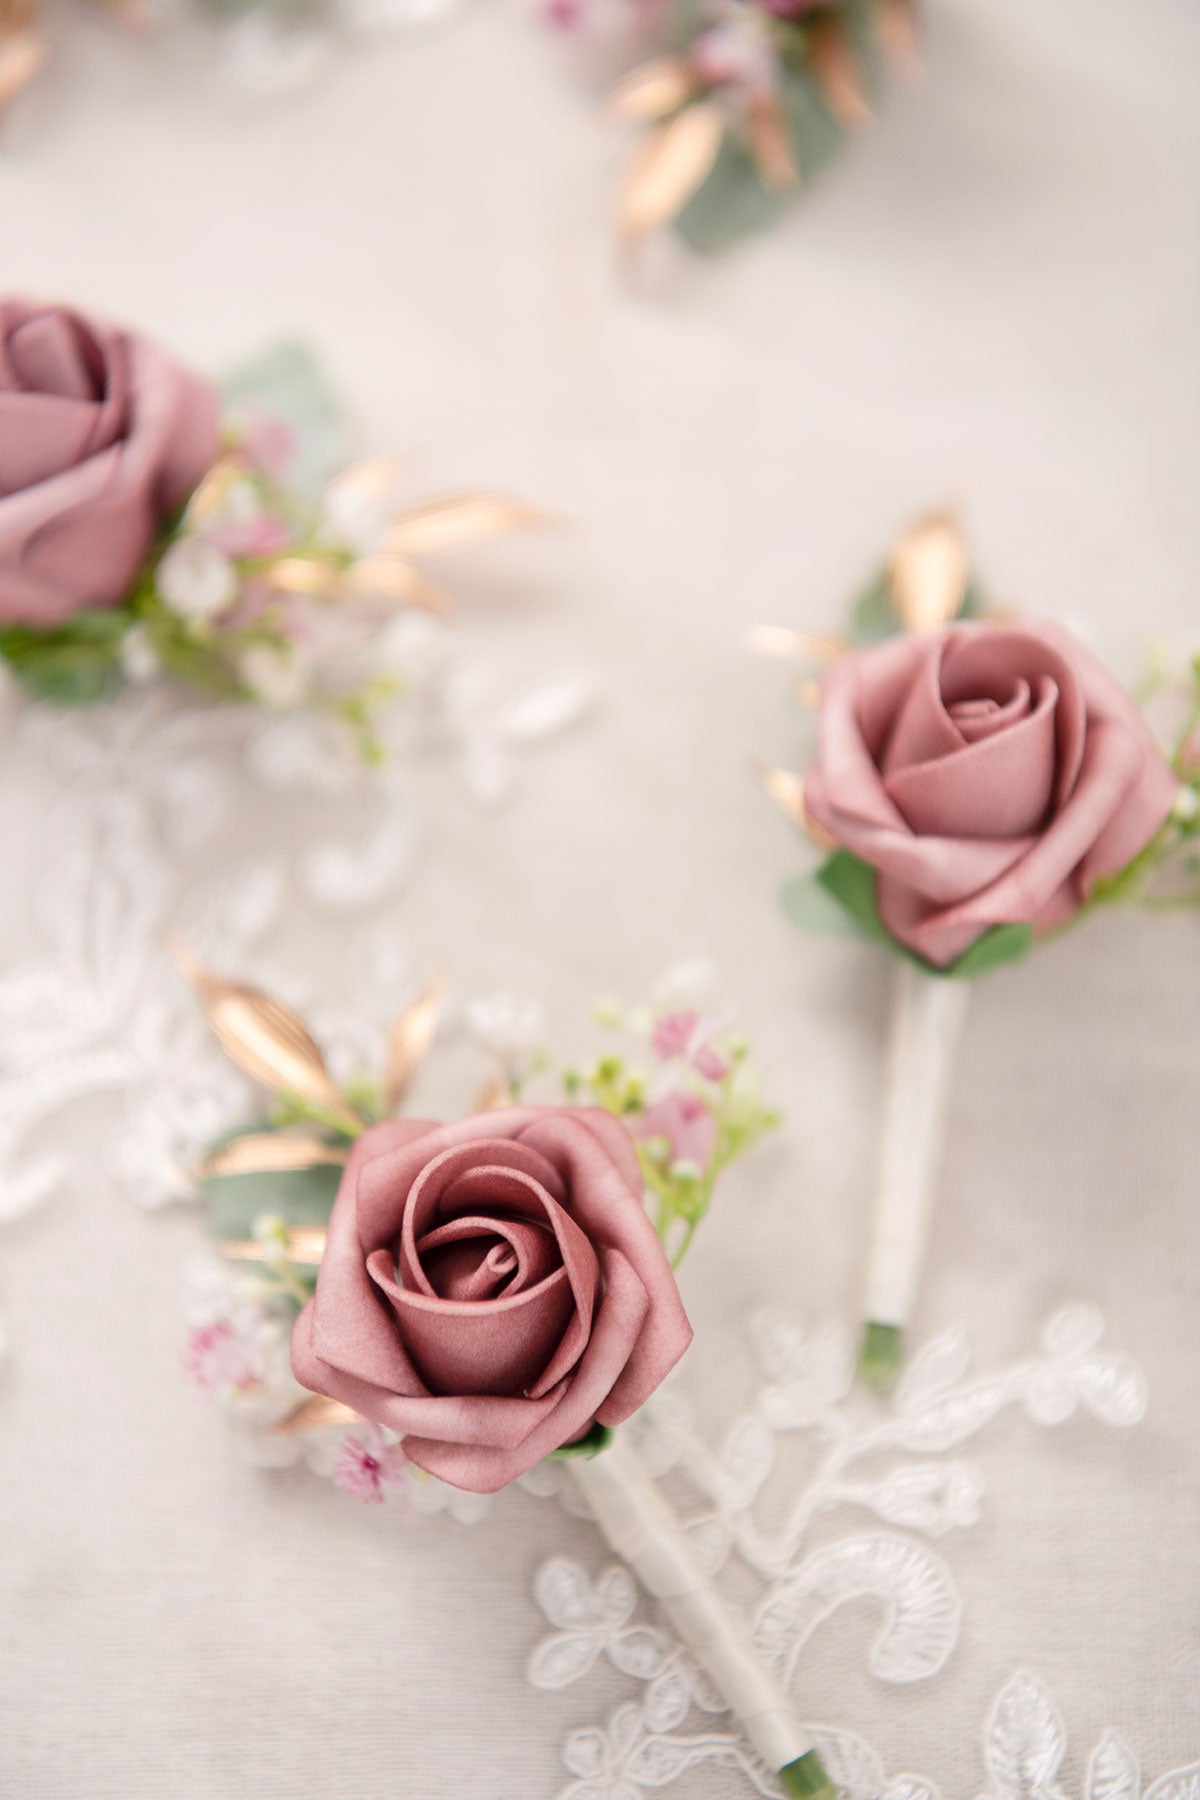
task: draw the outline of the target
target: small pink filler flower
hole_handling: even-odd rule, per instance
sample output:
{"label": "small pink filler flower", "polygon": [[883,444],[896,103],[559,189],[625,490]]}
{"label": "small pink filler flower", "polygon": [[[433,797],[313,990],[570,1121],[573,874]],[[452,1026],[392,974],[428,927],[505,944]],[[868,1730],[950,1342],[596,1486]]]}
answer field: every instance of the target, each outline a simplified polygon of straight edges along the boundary
{"label": "small pink filler flower", "polygon": [[705,1079],[719,1083],[728,1072],[729,1065],[713,1048],[711,1042],[711,1027],[694,1011],[680,1011],[662,1015],[656,1020],[651,1039],[652,1046],[658,1056],[665,1061],[680,1058],[685,1060]]}
{"label": "small pink filler flower", "polygon": [[366,1438],[352,1433],[344,1439],[334,1471],[334,1481],[350,1495],[366,1503],[377,1504],[384,1502],[386,1488],[399,1488],[403,1486],[403,1473],[407,1460],[399,1444],[388,1444],[377,1427],[371,1427]]}

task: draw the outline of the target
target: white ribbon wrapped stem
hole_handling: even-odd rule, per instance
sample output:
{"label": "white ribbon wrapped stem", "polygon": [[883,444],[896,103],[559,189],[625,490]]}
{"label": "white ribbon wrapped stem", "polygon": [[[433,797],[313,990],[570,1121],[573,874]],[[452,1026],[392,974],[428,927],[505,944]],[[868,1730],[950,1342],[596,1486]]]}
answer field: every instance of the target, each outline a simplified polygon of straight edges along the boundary
{"label": "white ribbon wrapped stem", "polygon": [[877,1197],[868,1268],[865,1310],[867,1324],[862,1366],[865,1377],[885,1386],[898,1366],[902,1330],[909,1322],[920,1277],[944,1139],[950,1089],[969,996],[970,981],[925,974],[911,962],[902,961],[896,970]]}
{"label": "white ribbon wrapped stem", "polygon": [[727,1700],[759,1756],[780,1778],[786,1795],[835,1797],[836,1789],[826,1776],[811,1740],[797,1720],[785,1690],[761,1658],[746,1627],[731,1612],[711,1577],[701,1568],[684,1535],[680,1521],[627,1440],[619,1434],[595,1458],[571,1458],[569,1465],[608,1544],[632,1569],[648,1593],[660,1601],[675,1631]]}

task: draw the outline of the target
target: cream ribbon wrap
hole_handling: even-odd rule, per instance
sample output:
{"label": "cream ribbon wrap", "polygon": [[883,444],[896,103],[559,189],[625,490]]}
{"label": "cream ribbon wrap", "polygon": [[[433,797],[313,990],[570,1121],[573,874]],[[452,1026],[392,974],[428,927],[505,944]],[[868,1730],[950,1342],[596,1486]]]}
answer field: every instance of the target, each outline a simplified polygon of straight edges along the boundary
{"label": "cream ribbon wrap", "polygon": [[929,975],[905,959],[896,968],[876,1205],[867,1274],[865,1315],[869,1325],[900,1331],[909,1321],[920,1276],[943,1147],[950,1089],[969,998],[970,981]]}
{"label": "cream ribbon wrap", "polygon": [[762,1660],[747,1629],[730,1610],[712,1579],[704,1572],[686,1540],[679,1519],[625,1437],[618,1433],[606,1449],[593,1458],[571,1458],[569,1465],[607,1542],[635,1573],[646,1590],[661,1602],[672,1626],[731,1707],[759,1756],[772,1771],[781,1772],[785,1793],[835,1796],[836,1788],[828,1782],[809,1737],[797,1721],[786,1692]]}

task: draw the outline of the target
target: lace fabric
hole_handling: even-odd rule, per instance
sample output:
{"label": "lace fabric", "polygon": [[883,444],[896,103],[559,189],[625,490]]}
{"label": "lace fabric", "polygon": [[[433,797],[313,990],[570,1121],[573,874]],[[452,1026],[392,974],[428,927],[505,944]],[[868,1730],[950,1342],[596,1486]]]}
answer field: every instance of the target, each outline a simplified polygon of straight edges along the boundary
{"label": "lace fabric", "polygon": [[[101,1149],[107,1168],[132,1200],[151,1207],[188,1192],[187,1168],[250,1099],[244,1083],[217,1049],[172,961],[168,940],[180,936],[208,963],[309,1005],[340,1075],[378,1058],[387,1012],[419,978],[388,928],[364,924],[337,953],[346,975],[320,992],[272,949],[300,914],[322,920],[388,906],[428,854],[434,829],[427,790],[439,772],[452,772],[467,803],[488,808],[508,797],[524,750],[568,728],[591,704],[590,684],[570,672],[509,686],[497,668],[455,654],[432,626],[420,625],[412,653],[413,695],[396,709],[385,767],[365,772],[349,755],[345,739],[325,720],[303,716],[263,717],[248,709],[184,705],[164,690],[132,691],[102,710],[69,714],[11,702],[10,757],[45,783],[48,811],[32,924],[41,951],[0,979],[0,1032],[6,1077],[0,1089],[0,1220],[27,1212],[71,1179],[71,1155],[52,1146],[53,1126],[72,1107],[100,1094],[111,1100]],[[242,804],[247,783],[257,793],[255,808]]]}
{"label": "lace fabric", "polygon": [[[682,1512],[693,1548],[711,1572],[750,1573],[755,1584],[750,1616],[757,1645],[802,1701],[806,1662],[820,1651],[820,1630],[839,1608],[867,1598],[881,1619],[865,1650],[870,1674],[890,1686],[925,1682],[944,1669],[959,1643],[964,1609],[953,1566],[953,1539],[979,1522],[987,1496],[981,1467],[957,1454],[1009,1408],[1043,1429],[1061,1426],[1079,1411],[1122,1431],[1141,1423],[1148,1405],[1144,1377],[1135,1362],[1103,1345],[1103,1320],[1094,1306],[1074,1303],[1047,1320],[1034,1352],[992,1372],[973,1373],[965,1330],[947,1329],[916,1351],[892,1400],[882,1404],[853,1386],[853,1340],[838,1328],[809,1333],[779,1309],[758,1313],[752,1331],[762,1382],[753,1403],[714,1449],[696,1432],[676,1387],[648,1407],[637,1425],[641,1453],[659,1474],[676,1471],[693,1500]],[[724,1768],[739,1792],[775,1795],[779,1786],[729,1724],[721,1699],[670,1632],[651,1620],[628,1569],[611,1563],[593,1579],[577,1560],[555,1556],[539,1568],[533,1596],[553,1629],[530,1653],[527,1675],[534,1688],[558,1691],[582,1681],[602,1662],[641,1688],[599,1724],[572,1732],[562,1750],[570,1780],[557,1800],[629,1800],[679,1783],[699,1769]],[[986,1800],[1066,1800],[1056,1780],[1067,1742],[1051,1694],[1034,1675],[1020,1673],[1005,1682],[983,1731]],[[808,1722],[832,1777],[852,1800],[934,1800],[932,1782],[910,1774],[888,1778],[882,1758],[856,1730]],[[1092,1754],[1084,1800],[1140,1795],[1137,1762],[1112,1731]],[[1148,1793],[1192,1798],[1199,1763],[1164,1777]],[[816,1447],[801,1482],[786,1468],[785,1451],[794,1438]],[[844,1535],[828,1536],[829,1519],[852,1514]],[[862,1529],[856,1516],[865,1511],[883,1528]],[[949,1540],[947,1555],[928,1540]]]}

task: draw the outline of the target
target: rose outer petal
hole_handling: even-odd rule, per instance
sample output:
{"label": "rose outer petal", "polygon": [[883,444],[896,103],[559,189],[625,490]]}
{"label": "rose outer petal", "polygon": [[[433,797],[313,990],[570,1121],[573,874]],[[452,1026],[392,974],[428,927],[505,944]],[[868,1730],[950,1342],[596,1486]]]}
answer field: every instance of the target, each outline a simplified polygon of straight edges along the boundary
{"label": "rose outer petal", "polygon": [[516,1448],[557,1405],[568,1384],[564,1382],[540,1399],[484,1396],[437,1396],[419,1392],[405,1394],[362,1378],[323,1359],[313,1342],[314,1309],[311,1300],[300,1314],[293,1329],[291,1352],[293,1372],[301,1385],[350,1406],[361,1415],[399,1434],[427,1435],[447,1442],[480,1443],[502,1448]]}
{"label": "rose outer petal", "polygon": [[[358,1195],[364,1173],[376,1160],[382,1162],[403,1149],[435,1135],[440,1128],[431,1121],[399,1120],[376,1126],[364,1133],[351,1150],[331,1213],[309,1323],[312,1351],[326,1367],[338,1366],[347,1376],[394,1394],[420,1395],[427,1391],[404,1350],[387,1309],[367,1271],[358,1222]],[[297,1370],[297,1380],[306,1378]]]}

